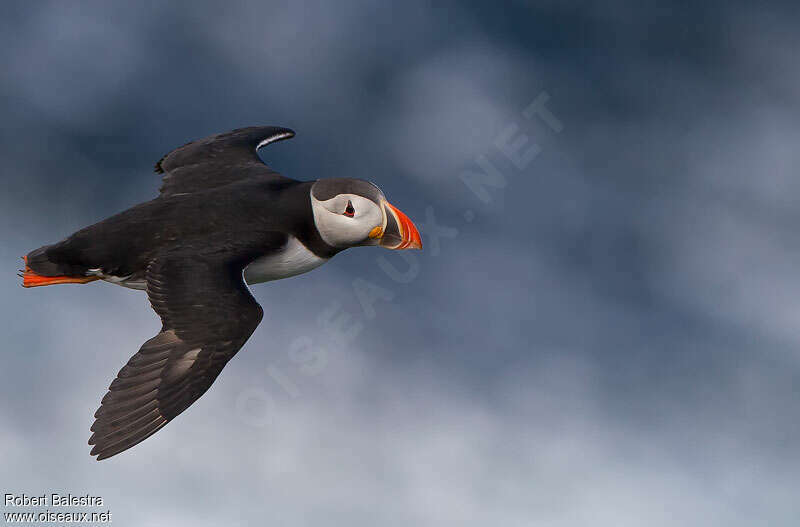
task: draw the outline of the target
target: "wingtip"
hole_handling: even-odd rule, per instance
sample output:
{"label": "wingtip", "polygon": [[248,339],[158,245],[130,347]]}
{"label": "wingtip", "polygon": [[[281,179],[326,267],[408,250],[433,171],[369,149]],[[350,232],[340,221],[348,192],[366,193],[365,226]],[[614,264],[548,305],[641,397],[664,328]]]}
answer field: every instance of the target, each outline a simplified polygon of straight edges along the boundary
{"label": "wingtip", "polygon": [[[100,449],[98,445],[94,445],[94,446],[90,452],[89,456],[95,457],[95,461],[101,461],[110,457],[115,454],[109,454],[108,451],[104,452]],[[90,443],[90,445],[92,444],[94,443]]]}
{"label": "wingtip", "polygon": [[280,141],[293,138],[296,135],[294,131],[288,128],[278,127],[269,127],[270,133],[256,144],[256,151],[267,145]]}

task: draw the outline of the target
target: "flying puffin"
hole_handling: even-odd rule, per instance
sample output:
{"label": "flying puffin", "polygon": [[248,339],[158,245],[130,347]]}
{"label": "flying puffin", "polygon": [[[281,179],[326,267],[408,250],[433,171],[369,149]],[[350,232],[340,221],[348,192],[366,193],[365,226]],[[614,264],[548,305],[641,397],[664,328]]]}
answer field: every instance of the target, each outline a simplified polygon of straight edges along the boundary
{"label": "flying puffin", "polygon": [[262,162],[256,153],[261,147],[295,136],[291,129],[276,127],[247,127],[207,137],[187,144],[168,153],[154,167],[163,177],[159,196],[81,230],[55,244],[43,246],[24,256],[23,287],[102,281],[145,291],[153,309],[163,321],[161,331],[143,344],[118,373],[95,414],[90,436],[91,454],[101,460],[117,454],[145,440],[186,409],[208,390],[223,368],[250,337],[264,314],[246,285],[289,277],[310,271],[349,247],[375,245],[391,249],[422,249],[420,235],[410,219],[387,201],[380,189],[370,182],[345,177],[303,182],[281,176]]}

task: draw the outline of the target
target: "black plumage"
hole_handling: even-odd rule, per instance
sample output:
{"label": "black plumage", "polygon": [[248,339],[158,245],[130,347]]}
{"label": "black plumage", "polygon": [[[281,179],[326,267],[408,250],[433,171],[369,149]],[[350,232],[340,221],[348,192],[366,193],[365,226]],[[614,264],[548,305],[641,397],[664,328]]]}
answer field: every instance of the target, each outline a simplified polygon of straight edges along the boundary
{"label": "black plumage", "polygon": [[246,287],[242,277],[243,268],[255,258],[280,249],[293,234],[318,256],[330,257],[338,251],[322,241],[314,227],[308,197],[311,182],[301,182],[282,176],[260,161],[256,147],[295,135],[290,129],[252,126],[186,144],[163,157],[156,165],[157,172],[164,174],[159,197],[80,230],[62,242],[30,252],[26,263],[34,271],[44,275],[84,275],[98,268],[103,274],[144,281],[151,305],[162,320],[162,331],[146,342],[118,373],[95,416],[90,443],[98,460],[112,456],[147,438],[188,407],[208,389],[224,367],[257,327],[263,312]]}
{"label": "black plumage", "polygon": [[109,457],[134,445],[151,435],[187,408],[208,389],[226,364],[244,344],[261,321],[263,310],[251,295],[243,280],[241,266],[222,253],[199,256],[176,250],[159,255],[149,264],[146,272],[147,292],[152,307],[162,320],[163,326],[159,334],[147,341],[119,372],[96,413],[89,444],[94,446],[91,452],[99,460]]}
{"label": "black plumage", "polygon": [[270,247],[279,248],[286,240],[278,234],[292,234],[320,257],[332,257],[338,250],[323,241],[314,225],[308,195],[313,182],[301,182],[282,176],[263,163],[256,154],[256,146],[294,136],[291,130],[274,127],[251,127],[213,136],[187,144],[165,155],[156,166],[163,175],[160,196],[80,230],[61,242],[32,251],[26,260],[32,270],[45,275],[82,275],[99,268],[106,275],[142,278],[149,261],[162,251],[182,247],[188,251],[210,246],[219,251],[225,251],[234,259],[247,260],[266,253]]}
{"label": "black plumage", "polygon": [[[37,249],[27,254],[23,285],[27,287],[102,279],[145,290],[153,309],[162,320],[162,331],[144,343],[117,375],[97,410],[89,442],[98,460],[113,456],[146,439],[190,406],[207,391],[227,363],[247,341],[261,320],[264,312],[251,295],[244,280],[244,270],[256,260],[269,280],[308,271],[348,246],[327,244],[316,223],[313,199],[333,199],[344,192],[354,200],[363,199],[383,220],[382,225],[367,224],[363,239],[353,240],[350,246],[380,243],[385,233],[388,248],[420,247],[419,236],[409,219],[386,202],[380,190],[369,182],[347,179],[301,182],[282,176],[263,163],[256,153],[260,147],[295,135],[290,129],[274,127],[250,127],[208,137],[173,150],[156,164],[156,171],[163,174],[159,196],[74,233],[63,241]],[[357,221],[349,198],[345,209],[323,213],[352,218],[342,230],[349,233]],[[402,234],[398,223],[401,215],[406,223]],[[271,264],[279,270],[270,275]]]}

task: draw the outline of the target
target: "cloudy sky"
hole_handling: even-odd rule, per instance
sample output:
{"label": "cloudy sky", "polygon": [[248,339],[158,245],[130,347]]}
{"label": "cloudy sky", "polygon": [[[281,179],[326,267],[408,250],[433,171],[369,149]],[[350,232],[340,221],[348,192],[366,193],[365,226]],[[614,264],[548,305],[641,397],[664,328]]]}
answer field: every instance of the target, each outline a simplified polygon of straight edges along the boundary
{"label": "cloudy sky", "polygon": [[[19,494],[68,493],[102,495],[116,525],[159,526],[274,525],[722,526],[797,525],[800,469],[800,211],[800,75],[797,64],[799,14],[796,7],[732,2],[703,3],[623,2],[511,2],[504,7],[475,1],[437,7],[364,2],[212,3],[5,2],[0,20],[0,136],[4,189],[0,194],[2,347],[0,375],[0,491]],[[292,127],[298,136],[261,152],[271,166],[296,179],[348,176],[372,180],[423,228],[424,251],[409,257],[372,248],[352,249],[310,274],[252,288],[266,315],[260,327],[203,398],[158,434],[124,454],[97,464],[86,446],[93,413],[119,367],[161,326],[141,293],[101,283],[24,290],[15,274],[22,254],[156,195],[160,179],[151,170],[159,156],[191,139],[254,123]]]}

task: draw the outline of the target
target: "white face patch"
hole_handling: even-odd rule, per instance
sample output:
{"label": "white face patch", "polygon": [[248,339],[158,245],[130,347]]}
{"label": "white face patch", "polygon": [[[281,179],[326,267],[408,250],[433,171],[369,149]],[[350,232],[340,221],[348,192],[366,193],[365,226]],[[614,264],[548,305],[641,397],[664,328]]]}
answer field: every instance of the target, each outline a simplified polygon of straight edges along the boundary
{"label": "white face patch", "polygon": [[[327,244],[339,248],[344,248],[362,244],[369,239],[369,233],[376,227],[385,227],[386,220],[383,209],[371,200],[355,194],[344,193],[323,201],[317,200],[312,193],[311,198],[315,224],[322,238]],[[352,217],[345,214],[349,202],[352,206],[353,213]]]}

